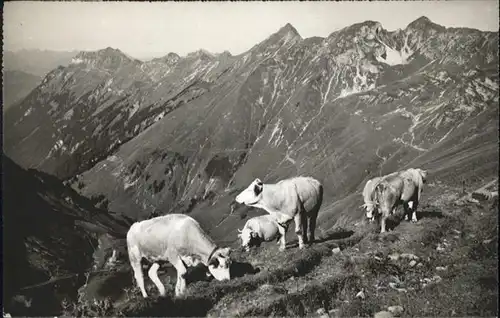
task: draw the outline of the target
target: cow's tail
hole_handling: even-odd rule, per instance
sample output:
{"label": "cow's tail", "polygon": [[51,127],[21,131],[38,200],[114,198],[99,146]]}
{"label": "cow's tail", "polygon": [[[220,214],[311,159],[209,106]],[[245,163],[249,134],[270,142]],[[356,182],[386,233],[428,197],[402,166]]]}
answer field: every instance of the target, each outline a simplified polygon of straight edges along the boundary
{"label": "cow's tail", "polygon": [[383,182],[382,182],[378,184],[375,189],[375,195],[376,193],[375,200],[377,200],[378,201],[383,195],[387,188],[387,185]]}
{"label": "cow's tail", "polygon": [[384,202],[384,198],[388,197],[387,196],[387,192],[389,189],[389,183],[388,185],[385,181],[381,182],[375,187],[374,203],[380,207],[382,207]]}

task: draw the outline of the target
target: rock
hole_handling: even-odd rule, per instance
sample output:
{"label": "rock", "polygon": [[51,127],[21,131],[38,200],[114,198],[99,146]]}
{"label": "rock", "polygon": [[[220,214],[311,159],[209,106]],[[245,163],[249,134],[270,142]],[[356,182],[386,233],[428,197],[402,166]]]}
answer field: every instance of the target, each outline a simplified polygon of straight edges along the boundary
{"label": "rock", "polygon": [[467,201],[471,203],[478,203],[480,202],[476,199],[472,198],[467,198]]}
{"label": "rock", "polygon": [[418,268],[420,268],[424,265],[422,263],[418,263],[416,266]]}
{"label": "rock", "polygon": [[365,299],[366,295],[365,297],[365,294],[363,289],[362,291],[358,292],[355,297],[358,298]]}
{"label": "rock", "polygon": [[442,278],[440,276],[437,275],[433,276],[432,281],[432,282],[436,283],[440,283],[442,280]]}
{"label": "rock", "polygon": [[440,252],[445,251],[445,248],[439,244],[436,248],[436,250]]}
{"label": "rock", "polygon": [[413,261],[410,261],[409,265],[410,267],[414,267],[417,263],[417,261],[415,260],[411,260]]}
{"label": "rock", "polygon": [[436,269],[438,271],[443,271],[447,270],[447,266],[437,266]]}
{"label": "rock", "polygon": [[461,234],[462,232],[458,230],[454,229],[452,230],[457,234]]}
{"label": "rock", "polygon": [[440,276],[436,275],[431,278],[424,278],[424,279],[420,281],[423,282],[422,287],[424,287],[428,286],[432,284],[440,283],[442,280],[442,278]]}
{"label": "rock", "polygon": [[326,314],[326,310],[324,308],[319,308],[316,312],[318,315],[322,315]]}
{"label": "rock", "polygon": [[397,305],[395,306],[391,306],[386,309],[396,317],[400,316],[404,311],[404,308],[401,306]]}
{"label": "rock", "polygon": [[401,254],[401,257],[407,259],[414,260],[418,260],[419,258],[419,257],[413,254],[409,253],[405,253]]}
{"label": "rock", "polygon": [[389,285],[391,288],[399,292],[403,292],[406,293],[407,291],[407,289],[403,288],[399,288],[397,284],[392,282],[390,282]]}
{"label": "rock", "polygon": [[328,313],[330,317],[340,317],[340,309],[331,309]]}
{"label": "rock", "polygon": [[482,243],[486,245],[492,242],[494,240],[492,239],[486,239],[488,240],[484,240]]}
{"label": "rock", "polygon": [[396,253],[388,255],[388,258],[393,261],[397,261],[399,259],[400,255]]}
{"label": "rock", "polygon": [[381,311],[376,313],[375,312],[374,318],[390,318],[394,317],[391,312],[385,311]]}
{"label": "rock", "polygon": [[338,247],[334,248],[333,247],[332,252],[333,254],[337,254],[341,252],[341,249]]}
{"label": "rock", "polygon": [[273,285],[269,284],[264,284],[259,287],[260,290],[265,292],[274,291],[275,289],[275,287]]}

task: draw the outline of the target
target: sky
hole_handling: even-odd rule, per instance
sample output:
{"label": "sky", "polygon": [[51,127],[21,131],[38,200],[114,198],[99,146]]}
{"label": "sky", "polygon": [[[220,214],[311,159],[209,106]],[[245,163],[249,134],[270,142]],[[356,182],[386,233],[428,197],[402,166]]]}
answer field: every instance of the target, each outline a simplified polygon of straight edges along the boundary
{"label": "sky", "polygon": [[379,21],[386,30],[404,29],[410,22],[424,15],[434,22],[447,27],[467,27],[487,31],[499,31],[499,2],[494,0],[455,0],[451,1],[435,1],[331,2],[168,2],[39,2],[22,1],[4,2],[4,50],[35,49],[63,51],[84,50],[96,50],[108,47],[116,48],[136,58],[148,58],[162,56],[172,51],[182,56],[201,48],[216,53],[228,50],[234,55],[243,53],[275,32],[287,23],[291,23],[303,38],[314,36],[325,37],[337,30],[350,25],[368,20]]}

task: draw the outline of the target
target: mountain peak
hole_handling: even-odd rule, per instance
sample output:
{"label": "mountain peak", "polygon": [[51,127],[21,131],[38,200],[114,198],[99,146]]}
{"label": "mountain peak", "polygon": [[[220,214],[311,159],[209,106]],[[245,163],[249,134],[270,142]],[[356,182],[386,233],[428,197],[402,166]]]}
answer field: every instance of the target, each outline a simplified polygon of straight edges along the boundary
{"label": "mountain peak", "polygon": [[289,33],[293,34],[295,36],[299,36],[300,38],[300,35],[296,29],[289,23],[286,24],[286,25],[279,29],[280,30],[276,33],[285,35]]}
{"label": "mountain peak", "polygon": [[83,63],[92,65],[108,69],[117,69],[123,63],[129,63],[136,60],[128,56],[124,53],[118,49],[107,47],[107,48],[95,51],[82,51],[75,56],[70,64],[79,64]]}
{"label": "mountain peak", "polygon": [[215,56],[212,53],[204,49],[199,49],[199,50],[187,54],[187,57],[190,57],[204,59],[211,59]]}
{"label": "mountain peak", "polygon": [[420,17],[414,21],[412,22],[415,23],[432,23],[432,22],[429,18],[425,16],[422,16]]}
{"label": "mountain peak", "polygon": [[426,16],[422,16],[420,17],[409,24],[407,28],[411,28],[415,29],[422,28],[429,28],[440,29],[444,29],[446,28],[433,22],[427,17]]}
{"label": "mountain peak", "polygon": [[161,62],[169,64],[171,64],[171,65],[176,63],[179,61],[180,57],[179,55],[173,52],[171,52],[166,55],[162,57],[152,59],[151,61],[154,62]]}
{"label": "mountain peak", "polygon": [[122,57],[128,59],[130,59],[127,55],[118,49],[115,49],[111,47],[106,48],[95,51],[81,51],[81,52],[77,54],[75,58],[84,58],[95,57],[93,58],[102,57],[114,57],[112,56]]}

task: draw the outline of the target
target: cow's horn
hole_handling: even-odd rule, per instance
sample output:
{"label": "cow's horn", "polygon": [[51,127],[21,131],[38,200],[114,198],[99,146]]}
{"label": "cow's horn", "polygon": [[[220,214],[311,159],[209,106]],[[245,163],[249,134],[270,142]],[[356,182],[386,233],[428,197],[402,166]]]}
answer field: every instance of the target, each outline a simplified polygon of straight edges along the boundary
{"label": "cow's horn", "polygon": [[238,229],[237,229],[239,233],[242,233],[242,230]]}

